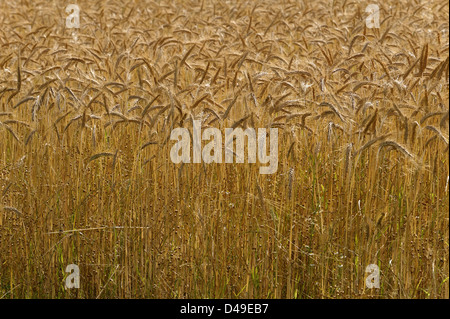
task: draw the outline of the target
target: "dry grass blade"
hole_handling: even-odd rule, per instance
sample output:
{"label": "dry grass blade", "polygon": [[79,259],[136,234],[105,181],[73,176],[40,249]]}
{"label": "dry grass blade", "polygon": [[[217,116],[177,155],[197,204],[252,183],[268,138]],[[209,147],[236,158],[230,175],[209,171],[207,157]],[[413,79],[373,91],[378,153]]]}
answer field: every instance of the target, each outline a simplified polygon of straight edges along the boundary
{"label": "dry grass blade", "polygon": [[225,120],[228,116],[231,109],[236,102],[236,101],[238,97],[238,95],[236,95],[230,103],[223,115],[222,118],[222,120]]}
{"label": "dry grass blade", "polygon": [[417,59],[416,60],[412,65],[411,63],[411,65],[407,71],[403,74],[402,78],[405,79],[406,79],[411,72],[419,61],[422,59],[419,58]]}
{"label": "dry grass blade", "polygon": [[380,141],[382,141],[386,139],[387,137],[391,135],[392,134],[387,134],[374,138],[366,143],[359,149],[355,152],[355,155],[362,153],[363,151],[367,149],[371,146]]}
{"label": "dry grass blade", "polygon": [[414,156],[414,155],[403,146],[399,144],[394,141],[385,141],[380,144],[378,149],[378,153],[385,147],[391,147],[396,150],[400,152],[406,156],[412,159],[416,158]]}
{"label": "dry grass blade", "polygon": [[22,213],[17,209],[13,207],[5,206],[3,206],[3,210],[7,212],[10,211],[8,212],[12,212],[18,215],[18,216],[22,216]]}
{"label": "dry grass blade", "polygon": [[92,156],[88,159],[88,163],[102,157],[112,157],[116,154],[107,152],[101,152],[103,153],[99,153]]}
{"label": "dry grass blade", "polygon": [[185,64],[187,65],[186,62],[187,58],[188,58],[192,51],[196,46],[196,44],[193,44],[191,47],[186,53],[183,57],[180,63],[180,67],[182,67],[184,63]]}
{"label": "dry grass blade", "polygon": [[428,58],[428,44],[425,44],[422,50],[421,56],[420,58],[419,71],[418,76],[421,76],[425,70],[427,66]]}
{"label": "dry grass blade", "polygon": [[427,129],[431,131],[436,133],[445,143],[446,144],[448,145],[449,144],[448,137],[445,137],[440,130],[433,126],[429,125],[424,128]]}
{"label": "dry grass blade", "polygon": [[209,96],[209,94],[204,94],[203,96],[196,100],[192,106],[191,105],[191,110],[195,109],[199,104]]}
{"label": "dry grass blade", "polygon": [[34,101],[36,99],[33,97],[29,97],[22,99],[22,100],[12,107],[15,108],[16,108],[22,104],[32,100]]}

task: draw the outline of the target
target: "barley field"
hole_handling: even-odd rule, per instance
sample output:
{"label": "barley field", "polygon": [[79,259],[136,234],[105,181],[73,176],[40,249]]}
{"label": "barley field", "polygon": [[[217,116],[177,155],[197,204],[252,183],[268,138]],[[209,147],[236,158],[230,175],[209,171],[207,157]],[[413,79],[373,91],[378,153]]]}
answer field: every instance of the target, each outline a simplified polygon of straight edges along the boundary
{"label": "barley field", "polygon": [[[0,299],[29,298],[299,298],[449,298],[449,5],[448,1],[262,0],[91,1],[85,0],[62,1],[0,0]],[[278,168],[274,174],[260,174],[261,163],[175,163],[170,159],[172,129],[185,128],[192,132],[194,120],[201,121],[202,128],[278,128]],[[67,265],[79,266],[80,289],[67,289]],[[366,267],[374,263],[379,269],[379,288],[368,286]],[[379,27],[367,27],[368,5],[379,5]],[[79,5],[79,27],[68,27],[68,4]]]}

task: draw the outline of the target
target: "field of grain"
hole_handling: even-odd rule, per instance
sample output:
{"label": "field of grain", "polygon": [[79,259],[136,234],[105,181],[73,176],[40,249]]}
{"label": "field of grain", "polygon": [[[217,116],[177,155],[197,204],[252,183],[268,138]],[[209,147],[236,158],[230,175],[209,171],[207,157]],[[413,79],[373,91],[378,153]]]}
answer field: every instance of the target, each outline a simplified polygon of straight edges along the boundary
{"label": "field of grain", "polygon": [[[94,1],[83,0],[63,1],[0,0],[0,298],[449,298],[449,1],[380,1],[380,28],[368,28],[366,22],[368,1],[324,1],[288,0],[236,1],[232,0]],[[179,126],[192,130],[193,120],[202,120],[202,128],[278,128],[278,171],[273,174],[259,174],[260,163],[172,163],[170,132]],[[367,288],[365,269],[372,263],[380,268],[380,288]],[[80,289],[65,288],[68,264],[79,265]],[[73,2],[80,7],[80,28],[68,28],[66,7]]]}

